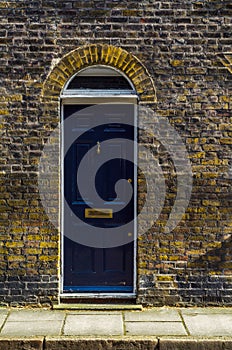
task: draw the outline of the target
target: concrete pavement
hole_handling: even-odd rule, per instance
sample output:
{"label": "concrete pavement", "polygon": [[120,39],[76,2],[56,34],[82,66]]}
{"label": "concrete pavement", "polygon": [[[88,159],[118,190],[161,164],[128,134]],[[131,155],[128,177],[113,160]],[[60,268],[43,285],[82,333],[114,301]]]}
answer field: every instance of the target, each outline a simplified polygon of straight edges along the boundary
{"label": "concrete pavement", "polygon": [[63,310],[0,308],[0,350],[58,350],[71,349],[96,350],[100,349],[123,350],[137,349],[146,350],[232,350],[232,308],[171,308],[164,307],[160,308],[144,309],[140,311],[131,310]]}

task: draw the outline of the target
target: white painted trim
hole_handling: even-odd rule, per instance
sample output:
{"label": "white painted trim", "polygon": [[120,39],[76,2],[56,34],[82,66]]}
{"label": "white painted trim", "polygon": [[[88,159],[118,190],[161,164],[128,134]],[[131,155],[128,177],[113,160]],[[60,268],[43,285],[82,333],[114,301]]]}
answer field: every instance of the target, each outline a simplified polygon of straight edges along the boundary
{"label": "white painted trim", "polygon": [[[137,113],[138,103],[137,105],[138,95],[134,96],[126,96],[126,98],[122,96],[115,98],[115,101],[110,100],[110,102],[115,103],[126,104],[130,103],[134,105],[134,126],[135,130],[134,141],[135,146],[134,147],[134,171],[134,238],[134,268],[133,289],[133,293],[95,293],[97,292],[89,293],[63,293],[64,263],[63,265],[64,259],[64,223],[63,219],[64,205],[63,201],[64,195],[64,180],[63,168],[64,164],[63,143],[63,135],[64,131],[62,126],[61,131],[61,180],[60,178],[61,187],[60,191],[61,195],[61,216],[60,214],[61,222],[60,226],[61,228],[61,259],[60,266],[61,264],[60,272],[61,270],[60,283],[60,291],[59,298],[107,298],[111,297],[112,299],[121,298],[135,298],[137,290],[137,222],[137,169],[136,165],[137,161],[137,120],[138,116]],[[97,103],[101,103],[108,102],[109,104],[109,99],[104,97],[88,97],[85,102],[85,98],[78,96],[71,97],[65,96],[65,98],[61,98],[61,120],[63,123],[64,113],[64,105],[71,104]]]}
{"label": "white painted trim", "polygon": [[60,165],[61,163],[60,179],[61,189],[60,187],[61,200],[61,204],[60,225],[61,229],[60,236],[61,234],[60,241],[61,242],[60,253],[61,257],[59,258],[61,259],[60,264],[60,270],[61,274],[60,279],[60,292],[61,294],[63,290],[64,266],[64,222],[63,218],[64,208],[64,200],[63,202],[64,194],[64,130],[63,126],[64,114],[64,105],[61,100],[60,106],[61,122],[61,150],[61,160]]}
{"label": "white painted trim", "polygon": [[137,189],[137,180],[138,176],[137,165],[136,165],[138,161],[138,146],[137,148],[138,142],[138,134],[137,130],[138,122],[138,104],[134,104],[134,133],[135,131],[134,138],[134,273],[133,284],[134,282],[133,289],[133,293],[136,294],[137,292],[137,236],[138,232],[137,221],[137,194],[138,196]]}
{"label": "white painted trim", "polygon": [[115,299],[116,297],[119,298],[127,299],[136,298],[136,294],[134,293],[93,293],[60,293],[60,298],[65,299],[65,298],[70,299],[80,298],[84,299],[99,298],[97,299],[106,298],[110,298]]}
{"label": "white painted trim", "polygon": [[[117,298],[121,297],[128,298],[136,297],[137,287],[137,230],[137,167],[137,159],[138,153],[136,145],[137,145],[137,117],[138,119],[137,111],[138,105],[134,102],[138,100],[133,99],[134,109],[134,125],[135,129],[134,142],[134,180],[134,215],[135,213],[134,222],[134,264],[133,289],[133,293],[93,293],[63,293],[64,281],[63,279],[64,275],[64,233],[64,224],[63,215],[64,205],[63,201],[64,195],[64,172],[63,135],[63,126],[61,129],[61,158],[62,156],[61,165],[61,203],[61,216],[60,214],[61,222],[61,269],[60,294],[60,298],[70,297],[73,298],[101,298],[112,297]],[[64,116],[64,105],[69,104],[73,104],[73,99],[67,101],[67,98],[61,100],[61,117],[62,123]],[[122,98],[122,102],[126,103],[130,103],[127,98]],[[78,102],[82,104],[83,103],[82,98],[77,98]],[[97,97],[98,102],[105,99]],[[88,102],[90,101],[88,98]]]}
{"label": "white painted trim", "polygon": [[87,95],[89,96],[83,95],[61,95],[62,104],[83,104],[88,103],[92,104],[107,103],[124,103],[124,104],[128,103],[132,103],[136,104],[138,100],[138,96],[136,95],[117,95],[119,96],[111,95],[104,95],[104,97],[99,96],[95,94],[96,95]]}

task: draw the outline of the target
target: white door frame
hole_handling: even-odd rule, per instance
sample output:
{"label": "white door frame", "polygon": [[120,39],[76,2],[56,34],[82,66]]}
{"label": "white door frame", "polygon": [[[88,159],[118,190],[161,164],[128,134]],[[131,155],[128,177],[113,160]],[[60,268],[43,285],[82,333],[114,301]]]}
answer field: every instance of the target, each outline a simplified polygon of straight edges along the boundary
{"label": "white door frame", "polygon": [[[60,224],[61,230],[61,266],[60,273],[61,271],[60,284],[60,298],[64,299],[85,298],[135,298],[137,290],[137,118],[138,96],[133,94],[129,95],[111,95],[109,94],[102,97],[94,95],[83,96],[83,94],[77,95],[68,95],[66,90],[66,94],[61,96],[61,177],[60,181],[61,187],[61,220]],[[134,140],[134,211],[134,270],[133,293],[99,293],[94,292],[80,293],[63,293],[64,259],[64,219],[63,215],[64,211],[64,177],[63,170],[64,172],[63,136],[64,128],[63,130],[64,106],[70,104],[103,104],[105,103],[134,104],[134,125],[135,129]]]}

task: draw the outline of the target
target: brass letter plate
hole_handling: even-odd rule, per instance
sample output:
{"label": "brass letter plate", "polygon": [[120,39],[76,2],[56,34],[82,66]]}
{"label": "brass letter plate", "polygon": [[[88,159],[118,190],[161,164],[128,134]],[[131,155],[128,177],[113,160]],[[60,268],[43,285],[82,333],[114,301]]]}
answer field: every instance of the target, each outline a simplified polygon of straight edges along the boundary
{"label": "brass letter plate", "polygon": [[85,218],[102,218],[109,219],[113,218],[113,210],[111,209],[106,209],[90,208],[86,208],[85,211]]}

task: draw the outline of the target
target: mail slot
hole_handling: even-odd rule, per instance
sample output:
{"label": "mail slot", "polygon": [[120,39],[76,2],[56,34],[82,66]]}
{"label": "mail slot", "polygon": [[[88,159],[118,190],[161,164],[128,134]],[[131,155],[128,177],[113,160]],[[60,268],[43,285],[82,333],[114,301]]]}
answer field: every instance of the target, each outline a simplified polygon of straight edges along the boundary
{"label": "mail slot", "polygon": [[102,218],[109,219],[113,218],[113,210],[111,209],[106,209],[90,208],[86,208],[85,211],[85,218]]}

